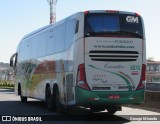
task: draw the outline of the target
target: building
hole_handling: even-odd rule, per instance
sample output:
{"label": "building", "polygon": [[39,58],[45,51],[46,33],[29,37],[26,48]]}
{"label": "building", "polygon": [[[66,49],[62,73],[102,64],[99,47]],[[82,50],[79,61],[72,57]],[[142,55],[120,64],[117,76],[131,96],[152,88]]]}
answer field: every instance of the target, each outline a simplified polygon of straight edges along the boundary
{"label": "building", "polygon": [[152,72],[160,72],[160,61],[148,61],[147,64],[147,71]]}
{"label": "building", "polygon": [[147,61],[147,82],[160,82],[160,61]]}

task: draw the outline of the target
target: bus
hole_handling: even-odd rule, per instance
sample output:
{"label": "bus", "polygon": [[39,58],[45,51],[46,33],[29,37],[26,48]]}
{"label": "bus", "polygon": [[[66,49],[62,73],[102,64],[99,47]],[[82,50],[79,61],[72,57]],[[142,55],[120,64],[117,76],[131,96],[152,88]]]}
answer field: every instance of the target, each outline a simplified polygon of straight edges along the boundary
{"label": "bus", "polygon": [[51,25],[46,26],[30,33],[22,38],[15,53],[10,57],[10,66],[14,68],[15,72],[15,94],[20,96],[21,102],[27,102],[27,98],[33,98],[45,101],[48,108],[54,111],[62,113],[68,110],[67,108],[74,106],[81,106],[86,108],[90,108],[91,112],[96,112],[106,110],[113,115],[117,111],[121,111],[123,105],[130,104],[140,104],[144,102],[144,98],[146,77],[146,43],[143,19],[139,14],[131,12],[112,10],[91,10],[89,11],[79,12]]}

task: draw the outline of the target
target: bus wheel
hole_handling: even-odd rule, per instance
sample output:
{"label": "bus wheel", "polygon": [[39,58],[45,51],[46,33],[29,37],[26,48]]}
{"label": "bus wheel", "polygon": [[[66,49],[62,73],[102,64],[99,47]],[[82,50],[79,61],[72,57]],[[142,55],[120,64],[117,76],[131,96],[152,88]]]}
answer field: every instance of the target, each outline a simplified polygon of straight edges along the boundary
{"label": "bus wheel", "polygon": [[47,108],[50,110],[54,111],[55,110],[55,106],[53,102],[54,102],[53,97],[53,95],[51,93],[51,89],[52,88],[48,87],[46,89],[46,100]]}
{"label": "bus wheel", "polygon": [[56,108],[57,112],[62,114],[66,114],[68,110],[68,107],[66,107],[60,103],[60,99],[59,90],[57,88],[55,96]]}
{"label": "bus wheel", "polygon": [[116,111],[121,111],[122,110],[121,106],[109,106],[111,107],[107,107],[108,114],[114,115],[112,114],[116,113]]}
{"label": "bus wheel", "polygon": [[115,113],[116,113],[117,110],[112,108],[108,108],[108,110],[107,108],[108,114],[113,115]]}
{"label": "bus wheel", "polygon": [[91,113],[103,111],[106,109],[103,107],[96,107],[92,106],[91,108],[90,106],[90,111]]}
{"label": "bus wheel", "polygon": [[26,103],[27,101],[27,97],[25,97],[21,95],[20,94],[20,98],[22,103]]}
{"label": "bus wheel", "polygon": [[20,96],[21,101],[22,103],[26,103],[27,101],[27,97],[23,96],[22,95],[20,84],[18,88],[18,93]]}

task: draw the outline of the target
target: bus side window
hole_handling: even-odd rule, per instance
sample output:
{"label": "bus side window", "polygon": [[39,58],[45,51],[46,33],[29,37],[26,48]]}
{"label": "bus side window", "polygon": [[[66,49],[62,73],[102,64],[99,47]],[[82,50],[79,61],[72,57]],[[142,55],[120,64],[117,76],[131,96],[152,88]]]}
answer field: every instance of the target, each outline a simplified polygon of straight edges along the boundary
{"label": "bus side window", "polygon": [[47,36],[46,47],[46,54],[49,55],[56,53],[56,29],[54,28],[55,29],[51,29],[51,30],[47,32]]}
{"label": "bus side window", "polygon": [[75,34],[78,33],[79,25],[79,20],[77,20],[75,30]]}
{"label": "bus side window", "polygon": [[73,43],[75,31],[76,23],[76,19],[70,19],[72,20],[67,20],[67,21],[65,25],[65,29],[66,33],[65,34],[65,49],[67,50]]}

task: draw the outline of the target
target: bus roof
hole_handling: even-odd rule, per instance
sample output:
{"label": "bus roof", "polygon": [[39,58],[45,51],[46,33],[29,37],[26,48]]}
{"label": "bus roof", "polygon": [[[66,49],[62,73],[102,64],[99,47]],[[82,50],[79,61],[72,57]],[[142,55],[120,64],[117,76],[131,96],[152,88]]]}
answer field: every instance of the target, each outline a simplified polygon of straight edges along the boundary
{"label": "bus roof", "polygon": [[48,25],[38,29],[26,35],[22,38],[22,40],[26,39],[36,34],[49,29],[49,28],[58,26],[59,25],[65,21],[66,19],[74,17],[74,15],[77,15],[79,13],[80,14],[81,13],[82,14],[84,12],[79,12],[77,13],[76,13],[72,15],[57,22],[51,25]]}
{"label": "bus roof", "polygon": [[115,13],[128,14],[141,16],[139,14],[132,12],[125,11],[111,10],[86,10],[88,11],[78,12],[66,18],[61,20],[62,21],[59,21],[52,25],[48,25],[38,29],[26,35],[22,38],[22,40],[26,39],[42,31],[46,30],[51,27],[54,26],[56,26],[62,23],[68,18],[72,17],[77,14],[80,13],[78,14],[82,14],[97,13]]}

